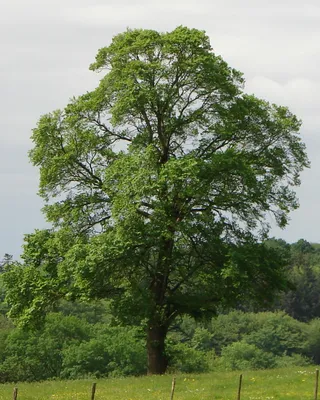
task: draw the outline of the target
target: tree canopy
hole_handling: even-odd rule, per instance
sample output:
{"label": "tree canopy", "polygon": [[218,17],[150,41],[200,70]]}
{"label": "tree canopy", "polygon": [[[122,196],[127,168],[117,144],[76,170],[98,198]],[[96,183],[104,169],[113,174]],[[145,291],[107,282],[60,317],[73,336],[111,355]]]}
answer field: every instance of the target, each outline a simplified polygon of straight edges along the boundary
{"label": "tree canopy", "polygon": [[11,315],[26,324],[36,320],[61,297],[86,299],[110,298],[112,308],[119,321],[146,325],[149,373],[162,373],[167,369],[164,342],[169,326],[178,315],[187,314],[197,317],[252,299],[265,302],[271,299],[274,291],[286,287],[282,272],[284,261],[275,249],[262,243],[268,232],[270,215],[282,228],[288,223],[288,213],[299,206],[293,188],[299,184],[299,174],[309,163],[299,132],[301,122],[285,107],[272,104],[245,93],[243,75],[214,53],[207,35],[201,31],[180,26],[171,32],[161,33],[151,30],[129,30],[114,37],[110,45],[99,50],[95,61],[89,69],[103,73],[99,86],[94,90],[72,100],[65,108],[42,116],[33,132],[32,138],[34,146],[30,153],[31,162],[40,169],[40,194],[45,201],[44,212],[53,229],[26,234],[22,266],[11,267],[5,276],[8,302],[12,305]]}

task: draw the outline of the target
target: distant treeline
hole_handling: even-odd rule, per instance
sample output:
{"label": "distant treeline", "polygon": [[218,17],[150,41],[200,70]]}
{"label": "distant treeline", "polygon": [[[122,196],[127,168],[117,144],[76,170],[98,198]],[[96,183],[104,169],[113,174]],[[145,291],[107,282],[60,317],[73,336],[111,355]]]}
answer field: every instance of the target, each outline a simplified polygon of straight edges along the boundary
{"label": "distant treeline", "polygon": [[288,259],[287,274],[289,282],[288,289],[285,293],[280,293],[272,310],[280,310],[284,311],[289,315],[298,320],[307,322],[315,318],[320,318],[320,244],[310,243],[302,238],[297,243],[289,244],[280,239],[272,239],[268,241],[270,246],[276,246],[282,251],[286,253]]}

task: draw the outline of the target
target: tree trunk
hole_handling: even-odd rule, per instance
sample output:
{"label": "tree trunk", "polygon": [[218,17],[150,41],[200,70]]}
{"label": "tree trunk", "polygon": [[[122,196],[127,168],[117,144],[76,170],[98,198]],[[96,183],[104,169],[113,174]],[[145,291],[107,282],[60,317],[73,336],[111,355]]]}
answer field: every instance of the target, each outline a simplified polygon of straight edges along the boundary
{"label": "tree trunk", "polygon": [[157,325],[149,324],[148,328],[147,337],[147,343],[148,365],[148,374],[164,374],[166,370],[167,366],[167,358],[165,352],[165,340],[167,332],[167,327]]}

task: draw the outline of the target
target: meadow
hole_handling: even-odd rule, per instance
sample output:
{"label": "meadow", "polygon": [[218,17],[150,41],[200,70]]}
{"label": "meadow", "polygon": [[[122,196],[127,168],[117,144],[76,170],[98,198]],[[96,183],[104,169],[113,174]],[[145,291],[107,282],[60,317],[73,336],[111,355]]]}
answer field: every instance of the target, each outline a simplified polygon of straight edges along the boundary
{"label": "meadow", "polygon": [[[90,400],[92,383],[97,382],[95,400],[163,400],[170,399],[172,375],[148,376],[136,378],[113,378],[97,380],[50,381],[35,383],[1,384],[0,389],[0,400],[12,399],[13,388],[18,386],[18,400]],[[247,371],[243,373],[243,380],[241,400],[268,400],[272,399],[283,400],[314,399],[315,373],[315,367],[295,367],[281,369],[257,371]],[[208,374],[182,374],[176,375],[176,386],[174,394],[174,400],[235,400],[237,396],[239,377],[239,372],[215,372]]]}

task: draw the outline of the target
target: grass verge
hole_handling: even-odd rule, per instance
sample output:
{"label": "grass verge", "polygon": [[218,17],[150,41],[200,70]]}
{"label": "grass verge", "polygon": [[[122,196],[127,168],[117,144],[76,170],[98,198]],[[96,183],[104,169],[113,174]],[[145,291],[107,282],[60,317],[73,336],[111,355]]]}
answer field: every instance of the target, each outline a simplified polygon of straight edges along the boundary
{"label": "grass verge", "polygon": [[[14,387],[18,387],[18,400],[90,400],[92,383],[97,381],[97,386],[95,400],[170,400],[172,375],[134,378],[68,381],[50,381],[39,383],[0,384],[0,400],[11,399]],[[241,400],[268,400],[272,399],[279,400],[302,400],[314,399],[315,367],[289,367],[291,368],[259,371],[244,371],[243,376],[243,382]],[[189,375],[176,375],[176,385],[174,400],[235,400],[237,395],[239,376],[240,372],[213,372],[209,374]]]}

